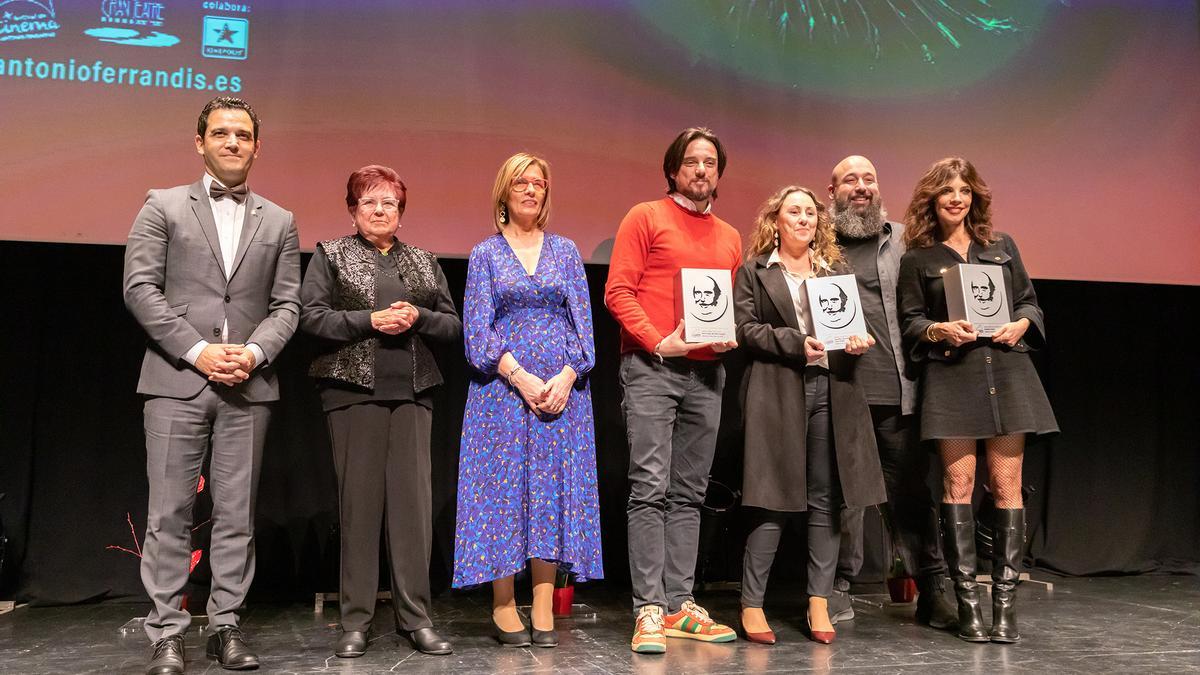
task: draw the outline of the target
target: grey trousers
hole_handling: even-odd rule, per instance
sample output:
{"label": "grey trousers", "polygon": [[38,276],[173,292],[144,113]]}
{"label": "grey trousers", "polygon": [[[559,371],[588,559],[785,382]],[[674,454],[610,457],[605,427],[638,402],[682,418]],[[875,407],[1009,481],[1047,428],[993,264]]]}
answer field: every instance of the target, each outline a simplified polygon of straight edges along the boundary
{"label": "grey trousers", "polygon": [[210,471],[206,481],[213,503],[210,550],[206,552],[212,572],[211,589],[207,607],[209,626],[235,626],[254,574],[254,511],[263,444],[269,421],[268,404],[249,404],[220,385],[209,385],[193,399],[147,398],[144,408],[149,504],[140,576],[153,605],[143,627],[151,641],[186,632],[192,617],[181,608],[183,590],[189,575],[194,504],[204,459],[211,449]]}
{"label": "grey trousers", "polygon": [[643,352],[623,354],[619,377],[623,388],[622,408],[628,436],[630,494],[627,508],[629,559],[635,611],[645,605],[657,605],[672,613],[692,597],[700,524],[700,508],[706,493],[720,419],[725,373],[720,361],[693,361],[673,358],[663,363]]}
{"label": "grey trousers", "polygon": [[385,535],[397,629],[410,631],[433,626],[428,615],[431,603],[429,568],[432,535],[430,442],[431,410],[413,402],[369,402],[327,412],[327,417],[338,483],[341,549],[340,584],[339,598],[343,631],[369,631],[373,619],[379,580],[379,557],[381,529]]}
{"label": "grey trousers", "polygon": [[[827,371],[809,367],[805,373],[807,432],[804,460],[806,464],[808,556],[807,571],[807,592],[809,596],[828,597],[832,594],[841,533],[839,512],[843,504],[830,418],[829,388]],[[800,513],[753,509],[753,525],[747,540],[744,557],[741,602],[744,607],[762,607],[770,571],[782,533],[789,521]]]}

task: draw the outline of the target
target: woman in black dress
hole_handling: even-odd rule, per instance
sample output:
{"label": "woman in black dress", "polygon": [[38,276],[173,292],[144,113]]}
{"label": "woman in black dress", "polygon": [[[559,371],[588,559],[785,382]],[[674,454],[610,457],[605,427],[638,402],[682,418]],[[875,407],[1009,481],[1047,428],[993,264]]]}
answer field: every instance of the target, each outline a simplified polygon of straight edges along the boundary
{"label": "woman in black dress", "polygon": [[[946,557],[955,583],[959,617],[959,637],[967,641],[1009,643],[1019,640],[1015,612],[1015,599],[1025,528],[1021,488],[1025,435],[1058,432],[1056,421],[1028,352],[1045,344],[1043,315],[1016,246],[1010,236],[992,231],[990,190],[970,163],[958,157],[937,161],[919,181],[905,216],[907,253],[902,258],[898,283],[898,301],[906,355],[920,373],[922,439],[935,439],[943,462],[942,530]],[[942,272],[960,263],[995,266],[997,274],[986,276],[1000,281],[1009,301],[1011,320],[984,338],[968,320],[949,321]],[[990,488],[997,505],[993,551],[993,622],[990,631],[984,629],[976,582],[975,522],[972,507],[978,441],[985,446]],[[984,294],[997,290],[982,288]]]}

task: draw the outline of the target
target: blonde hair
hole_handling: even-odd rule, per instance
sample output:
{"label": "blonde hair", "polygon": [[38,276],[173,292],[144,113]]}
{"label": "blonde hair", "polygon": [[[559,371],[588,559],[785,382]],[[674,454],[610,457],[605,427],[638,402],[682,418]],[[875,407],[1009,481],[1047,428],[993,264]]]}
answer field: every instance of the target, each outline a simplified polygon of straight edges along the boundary
{"label": "blonde hair", "polygon": [[814,257],[814,264],[823,261],[827,266],[843,260],[842,252],[836,241],[836,235],[826,205],[822,203],[810,189],[796,185],[789,185],[778,190],[767,199],[760,207],[754,221],[754,229],[747,255],[747,261],[777,248],[777,219],[783,203],[792,193],[801,192],[807,195],[814,203],[817,213],[817,224],[813,240],[810,247]]}
{"label": "blonde hair", "polygon": [[506,222],[501,222],[501,214],[506,205],[513,181],[521,176],[532,164],[540,167],[547,185],[540,210],[535,221],[536,226],[540,229],[544,229],[549,219],[551,190],[549,165],[544,159],[528,153],[520,152],[507,159],[502,165],[496,177],[492,194],[492,212],[493,224],[497,232],[503,232]]}

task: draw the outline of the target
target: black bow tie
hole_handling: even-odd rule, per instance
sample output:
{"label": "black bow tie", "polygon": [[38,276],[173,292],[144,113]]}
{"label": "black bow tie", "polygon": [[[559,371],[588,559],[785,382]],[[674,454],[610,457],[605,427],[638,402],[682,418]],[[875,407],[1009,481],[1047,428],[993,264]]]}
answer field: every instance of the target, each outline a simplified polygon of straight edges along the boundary
{"label": "black bow tie", "polygon": [[209,195],[215,202],[227,197],[232,199],[239,204],[245,203],[248,193],[248,188],[244,183],[234,188],[228,188],[214,181],[210,184],[209,191]]}

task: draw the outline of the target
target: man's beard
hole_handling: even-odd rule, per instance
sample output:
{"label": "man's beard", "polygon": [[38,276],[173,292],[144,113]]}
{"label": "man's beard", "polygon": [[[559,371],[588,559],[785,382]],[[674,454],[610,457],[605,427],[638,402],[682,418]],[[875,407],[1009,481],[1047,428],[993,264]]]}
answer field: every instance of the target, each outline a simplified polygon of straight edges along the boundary
{"label": "man's beard", "polygon": [[692,188],[690,184],[686,185],[679,185],[677,191],[683,196],[693,201],[698,203],[707,201],[711,198],[713,190],[711,183],[705,183],[703,187],[699,190]]}
{"label": "man's beard", "polygon": [[852,239],[865,239],[875,237],[882,231],[887,215],[886,211],[878,200],[873,200],[868,206],[864,215],[860,216],[846,203],[839,203],[836,199],[832,209],[834,227],[837,233]]}

